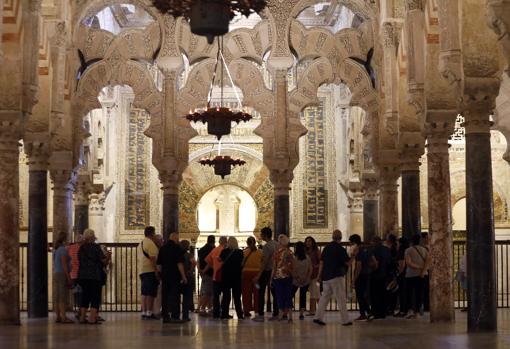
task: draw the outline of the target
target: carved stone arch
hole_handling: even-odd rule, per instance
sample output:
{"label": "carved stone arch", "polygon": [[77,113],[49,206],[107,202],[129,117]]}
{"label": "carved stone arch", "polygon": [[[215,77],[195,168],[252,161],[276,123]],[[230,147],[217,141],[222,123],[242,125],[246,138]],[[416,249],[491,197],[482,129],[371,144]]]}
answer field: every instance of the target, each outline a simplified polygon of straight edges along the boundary
{"label": "carved stone arch", "polygon": [[233,60],[240,58],[245,58],[253,60],[259,64],[262,64],[265,53],[270,50],[271,44],[271,28],[268,20],[263,20],[255,25],[253,29],[245,28],[239,28],[229,33],[225,37],[225,41],[224,45],[230,59]]}
{"label": "carved stone arch", "polygon": [[76,40],[74,40],[74,46],[82,52],[86,62],[96,59],[100,59],[106,56],[106,52],[115,38],[114,34],[106,30],[93,28],[87,26],[82,23],[79,23],[77,29],[76,36]]}
{"label": "carved stone arch", "polygon": [[333,82],[333,76],[334,76],[332,67],[328,59],[322,57],[313,61],[305,70],[297,82],[297,87],[289,94],[289,110],[295,113],[299,113],[308,106],[317,105],[319,104],[319,100],[317,96],[317,91],[320,85]]}
{"label": "carved stone arch", "polygon": [[146,110],[150,116],[150,125],[144,134],[154,140],[153,145],[153,159],[159,158],[160,151],[159,146],[160,142],[161,132],[156,132],[162,125],[161,115],[162,98],[146,65],[130,60],[116,64],[112,66],[109,62],[103,60],[90,66],[85,72],[79,81],[76,93],[74,98],[77,102],[76,107],[81,111],[78,115],[82,118],[93,109],[101,107],[98,97],[102,89],[107,86],[123,85],[127,85],[131,87],[135,95],[133,106]]}
{"label": "carved stone arch", "polygon": [[191,32],[190,25],[181,17],[177,19],[176,37],[177,41],[177,45],[183,54],[187,56],[190,66],[202,60],[209,58],[215,58],[217,50],[217,38],[212,45],[208,45],[206,37],[196,35]]}
{"label": "carved stone arch", "polygon": [[152,61],[156,52],[161,45],[160,38],[161,40],[161,31],[158,23],[154,22],[142,30],[140,29],[128,29],[118,34],[113,40],[106,52],[105,57],[107,57],[115,51],[119,52],[124,57],[127,59],[137,59],[141,60]]}
{"label": "carved stone arch", "polygon": [[90,1],[76,1],[77,5],[73,9],[72,23],[74,24],[73,31],[73,42],[79,42],[78,29],[80,25],[85,18],[93,16],[106,7],[121,4],[129,4],[134,5],[143,9],[157,21],[155,22],[162,23],[162,16],[156,8],[152,4],[151,0],[92,0]]}
{"label": "carved stone arch", "polygon": [[289,43],[292,49],[296,54],[299,61],[301,61],[312,58],[316,58],[321,56],[325,57],[329,57],[333,60],[332,64],[338,65],[343,58],[338,51],[335,36],[327,30],[322,28],[313,28],[307,29],[303,24],[296,20],[292,20],[290,31],[290,39]]}
{"label": "carved stone arch", "polygon": [[351,106],[358,106],[368,112],[376,111],[379,107],[379,103],[377,91],[372,87],[372,82],[365,69],[362,65],[351,59],[345,59],[339,71],[337,72],[342,80],[349,88],[352,94]]}
{"label": "carved stone arch", "polygon": [[[341,3],[344,6],[350,9],[352,12],[365,20],[372,19],[377,17],[377,9],[375,4],[373,1],[359,0],[342,0]],[[294,6],[291,16],[296,17],[305,9],[309,7],[318,3],[325,2],[322,0],[300,0],[296,6]]]}
{"label": "carved stone arch", "polygon": [[190,110],[194,110],[196,108],[204,108],[206,105],[209,88],[211,83],[214,66],[214,59],[206,59],[195,65],[189,73],[186,83],[182,89],[178,91],[176,100],[179,101],[176,108],[178,115],[186,115]]}
{"label": "carved stone arch", "polygon": [[274,97],[272,91],[266,88],[262,73],[256,65],[249,61],[243,58],[232,61],[229,65],[233,80],[237,87],[239,87],[243,93],[243,105],[252,107],[260,113],[263,117],[272,116],[273,112]]}

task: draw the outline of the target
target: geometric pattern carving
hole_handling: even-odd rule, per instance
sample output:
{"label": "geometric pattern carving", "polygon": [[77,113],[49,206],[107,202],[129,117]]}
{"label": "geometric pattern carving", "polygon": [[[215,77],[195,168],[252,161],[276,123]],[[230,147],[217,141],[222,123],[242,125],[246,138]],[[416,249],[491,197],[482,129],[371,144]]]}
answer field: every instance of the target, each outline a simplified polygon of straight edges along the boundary
{"label": "geometric pattern carving", "polygon": [[125,226],[126,230],[133,229],[142,229],[149,223],[150,201],[150,188],[148,170],[150,156],[149,155],[149,141],[143,133],[147,127],[149,119],[147,113],[141,109],[132,109],[129,114],[128,135],[126,154],[125,216]]}
{"label": "geometric pattern carving", "polygon": [[301,114],[302,121],[308,130],[305,140],[305,153],[301,156],[304,161],[303,186],[303,228],[326,228],[328,225],[328,200],[327,187],[325,149],[325,134],[324,99],[321,99],[318,106],[310,107],[306,108]]}

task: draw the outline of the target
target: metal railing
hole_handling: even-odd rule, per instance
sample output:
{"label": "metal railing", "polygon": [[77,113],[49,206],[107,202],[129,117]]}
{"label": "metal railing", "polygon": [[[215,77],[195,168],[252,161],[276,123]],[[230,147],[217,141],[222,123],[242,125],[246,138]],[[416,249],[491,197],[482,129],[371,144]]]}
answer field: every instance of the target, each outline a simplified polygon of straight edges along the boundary
{"label": "metal railing", "polygon": [[[141,302],[139,274],[138,253],[138,243],[107,243],[103,244],[112,254],[112,262],[108,270],[106,284],[103,289],[101,311],[132,312],[139,311]],[[497,296],[498,307],[505,308],[510,307],[510,241],[497,241],[495,246]],[[23,242],[20,246],[20,307],[24,312],[27,308],[27,244]],[[453,276],[459,268],[461,259],[465,252],[465,241],[455,241],[453,245]],[[451,280],[454,284],[454,293],[455,307],[462,308],[467,307],[467,298],[465,293],[461,288],[458,282]],[[48,282],[49,294],[49,308],[52,309],[52,259],[51,252],[48,252],[48,264],[49,278]],[[350,295],[351,285],[353,277],[353,268],[350,269],[346,279],[346,292]],[[357,303],[353,292],[352,297],[348,297],[348,310],[357,310]],[[200,288],[200,278],[197,273],[195,282],[197,293]],[[330,304],[329,309],[333,310],[337,308],[333,300]],[[321,249],[325,244],[318,244]],[[294,301],[297,307],[298,299]],[[198,248],[194,250],[196,256]]]}

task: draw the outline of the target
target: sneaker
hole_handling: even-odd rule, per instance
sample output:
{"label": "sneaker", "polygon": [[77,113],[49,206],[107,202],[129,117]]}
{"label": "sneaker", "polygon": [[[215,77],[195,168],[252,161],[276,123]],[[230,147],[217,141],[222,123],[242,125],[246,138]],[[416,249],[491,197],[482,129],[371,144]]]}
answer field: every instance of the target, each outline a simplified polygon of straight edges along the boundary
{"label": "sneaker", "polygon": [[367,320],[367,321],[371,321],[375,319],[375,318],[372,314],[368,315]]}
{"label": "sneaker", "polygon": [[352,321],[349,321],[345,323],[342,323],[342,326],[352,326],[353,325]]}
{"label": "sneaker", "polygon": [[359,317],[354,320],[355,321],[368,321],[368,318],[366,316],[360,315]]}
{"label": "sneaker", "polygon": [[313,322],[313,323],[323,326],[324,326],[327,324],[323,321],[318,319],[314,319]]}
{"label": "sneaker", "polygon": [[414,319],[418,316],[414,313],[411,313],[407,315],[406,318],[407,319]]}
{"label": "sneaker", "polygon": [[258,322],[263,322],[265,321],[264,316],[258,315],[254,317],[253,316],[252,320]]}

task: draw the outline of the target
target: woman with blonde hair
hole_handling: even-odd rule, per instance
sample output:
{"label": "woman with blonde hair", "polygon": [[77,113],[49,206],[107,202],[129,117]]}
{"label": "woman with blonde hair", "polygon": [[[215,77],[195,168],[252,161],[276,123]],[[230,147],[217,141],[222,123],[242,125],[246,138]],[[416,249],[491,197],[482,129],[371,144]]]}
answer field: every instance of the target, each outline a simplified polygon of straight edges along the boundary
{"label": "woman with blonde hair", "polygon": [[251,311],[258,311],[259,307],[259,297],[258,290],[254,281],[253,280],[258,274],[262,266],[263,255],[261,250],[257,248],[255,238],[251,236],[247,238],[247,248],[243,251],[244,257],[242,265],[242,296],[244,315],[246,317],[251,317]]}
{"label": "woman with blonde hair", "polygon": [[275,291],[276,299],[279,311],[278,320],[281,321],[284,315],[287,315],[288,321],[292,322],[293,279],[292,278],[294,262],[294,256],[289,247],[289,239],[286,235],[280,234],[278,240],[279,246],[274,255],[273,267],[271,279]]}
{"label": "woman with blonde hair", "polygon": [[[100,247],[96,242],[95,232],[91,229],[86,229],[83,234],[83,243],[78,253],[79,262],[78,281],[83,291],[80,309],[80,323],[85,324],[99,324],[97,316],[101,300],[102,282],[104,275],[103,267],[107,264],[107,260]],[[90,306],[90,315],[88,321],[86,319],[86,313]]]}
{"label": "woman with blonde hair", "polygon": [[244,319],[241,301],[241,286],[242,264],[244,256],[242,250],[239,249],[237,239],[233,237],[230,237],[227,242],[227,246],[221,253],[219,257],[222,263],[221,272],[221,279],[223,295],[221,306],[221,319],[232,319],[233,317],[229,315],[229,307],[232,295],[238,319]]}

